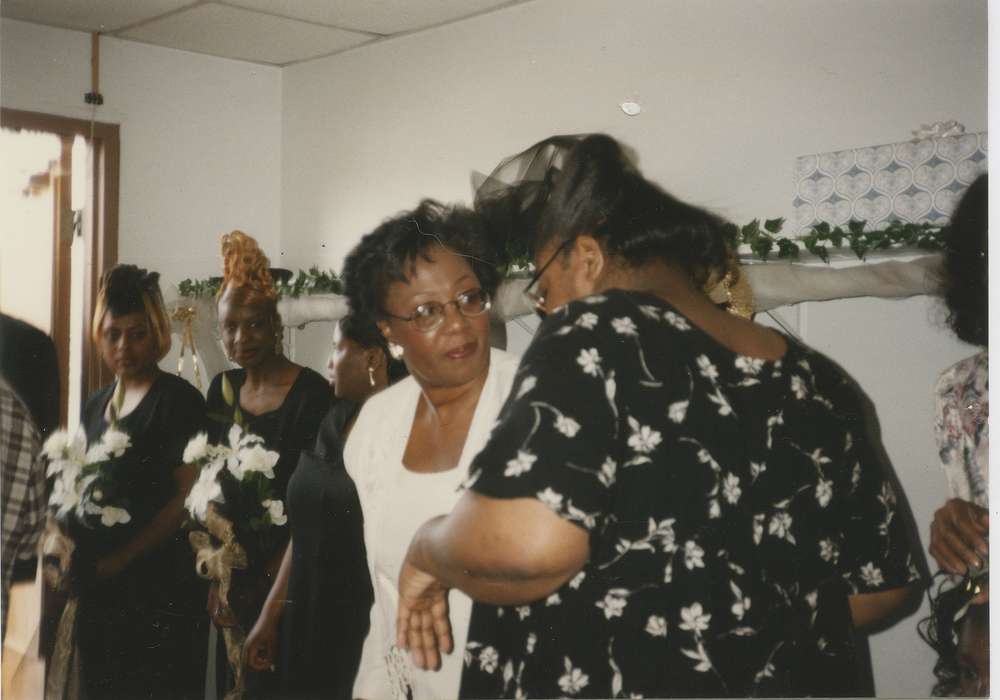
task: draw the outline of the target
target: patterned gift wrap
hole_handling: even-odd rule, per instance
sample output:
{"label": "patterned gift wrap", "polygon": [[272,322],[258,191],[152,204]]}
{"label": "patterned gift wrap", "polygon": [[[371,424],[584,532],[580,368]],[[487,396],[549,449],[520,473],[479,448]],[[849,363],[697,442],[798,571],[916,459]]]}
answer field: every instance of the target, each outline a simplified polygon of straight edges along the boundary
{"label": "patterned gift wrap", "polygon": [[851,219],[867,221],[866,229],[871,230],[893,222],[946,224],[966,187],[987,169],[987,132],[949,136],[803,156],[796,159],[794,169],[795,198],[791,235],[804,236],[817,223],[826,222],[834,226],[847,224]]}

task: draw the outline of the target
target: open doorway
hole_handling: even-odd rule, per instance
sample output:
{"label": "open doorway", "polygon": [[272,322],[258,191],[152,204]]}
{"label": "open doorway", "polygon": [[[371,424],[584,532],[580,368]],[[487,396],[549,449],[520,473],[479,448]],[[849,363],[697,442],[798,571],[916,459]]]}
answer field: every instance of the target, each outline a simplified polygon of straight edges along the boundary
{"label": "open doorway", "polygon": [[117,240],[119,161],[119,127],[114,125],[4,108],[0,114],[0,148],[5,155],[2,164],[2,205],[5,213],[0,228],[0,311],[29,322],[53,337],[59,365],[60,423],[72,427],[78,422],[81,403],[95,389],[111,380],[90,341],[89,324],[101,274],[117,261]]}

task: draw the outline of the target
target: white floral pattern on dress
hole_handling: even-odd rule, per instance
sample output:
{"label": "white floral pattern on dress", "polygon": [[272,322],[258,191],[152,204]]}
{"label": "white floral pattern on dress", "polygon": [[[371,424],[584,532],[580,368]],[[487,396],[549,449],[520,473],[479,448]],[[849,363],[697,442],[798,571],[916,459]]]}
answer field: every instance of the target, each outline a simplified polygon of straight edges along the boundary
{"label": "white floral pattern on dress", "polygon": [[[823,609],[843,609],[848,591],[873,591],[901,585],[916,576],[892,496],[856,423],[860,405],[840,371],[826,359],[789,339],[787,357],[772,362],[730,353],[673,308],[649,295],[614,291],[567,305],[546,320],[522,361],[521,375],[538,379],[528,391],[509,400],[485,450],[473,461],[474,490],[496,499],[533,497],[590,535],[591,559],[561,589],[532,605],[508,608],[477,605],[472,616],[462,693],[474,697],[658,697],[682,695],[818,695],[852,682],[843,671],[853,632],[845,616],[823,617]],[[486,646],[500,655],[493,674],[481,669],[478,658]],[[789,627],[808,631],[796,646],[784,644]],[[823,597],[838,597],[828,607]]]}

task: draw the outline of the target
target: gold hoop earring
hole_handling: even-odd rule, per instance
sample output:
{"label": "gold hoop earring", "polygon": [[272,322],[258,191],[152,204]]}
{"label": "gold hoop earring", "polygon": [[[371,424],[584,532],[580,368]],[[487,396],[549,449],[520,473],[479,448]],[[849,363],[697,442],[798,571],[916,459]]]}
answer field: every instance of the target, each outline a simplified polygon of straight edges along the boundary
{"label": "gold hoop earring", "polygon": [[376,385],[376,382],[374,374],[374,369],[372,366],[368,366],[368,373],[370,385],[373,387]]}

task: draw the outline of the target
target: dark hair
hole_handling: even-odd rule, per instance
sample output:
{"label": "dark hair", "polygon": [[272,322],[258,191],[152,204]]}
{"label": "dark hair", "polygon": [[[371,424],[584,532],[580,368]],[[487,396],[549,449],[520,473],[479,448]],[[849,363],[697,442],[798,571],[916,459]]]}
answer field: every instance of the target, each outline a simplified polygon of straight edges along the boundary
{"label": "dark hair", "polygon": [[363,348],[377,348],[382,351],[386,359],[387,377],[390,385],[408,375],[408,370],[405,363],[392,357],[386,339],[373,321],[351,314],[340,318],[339,325],[342,334]]}
{"label": "dark hair", "polygon": [[945,232],[944,297],[949,312],[948,323],[959,338],[966,342],[985,347],[988,343],[988,184],[987,174],[983,174],[969,187],[959,203]]}
{"label": "dark hair", "polygon": [[[559,171],[539,179],[543,190],[547,181],[551,186],[537,224],[533,232],[532,250],[536,250],[552,241],[562,242],[582,234],[590,234],[602,241],[610,253],[621,257],[630,265],[638,265],[655,258],[669,260],[686,269],[699,283],[704,283],[711,271],[725,268],[728,252],[722,220],[702,209],[678,200],[644,177],[627,158],[621,144],[603,133],[579,137],[553,137],[504,162],[501,167],[509,170],[518,160],[531,162],[530,170],[539,159],[539,154],[561,149],[566,154]],[[518,197],[525,183],[510,188],[511,196]],[[535,202],[523,202],[521,210],[530,211]],[[558,158],[556,154],[548,157],[553,166]]]}
{"label": "dark hair", "polygon": [[[988,605],[968,605],[977,592],[976,586],[966,586],[968,579],[955,586],[947,574],[939,574],[941,580],[936,589],[928,592],[930,603],[930,616],[918,622],[918,632],[921,638],[938,653],[938,659],[935,663],[934,672],[937,680],[933,689],[934,696],[952,696],[958,693],[960,680],[960,671],[957,656],[958,638],[961,627],[966,618],[978,619],[982,616],[988,616]],[[979,584],[988,586],[988,579]]]}
{"label": "dark hair", "polygon": [[361,240],[345,259],[341,276],[351,313],[361,317],[375,320],[385,318],[384,303],[388,287],[393,282],[407,282],[418,257],[429,261],[432,246],[439,243],[452,252],[467,258],[483,291],[493,296],[499,282],[499,273],[480,219],[473,211],[463,207],[449,207],[430,199],[425,199],[414,209],[387,220]]}
{"label": "dark hair", "polygon": [[117,264],[102,275],[96,301],[91,327],[92,338],[96,345],[99,341],[102,323],[109,312],[113,318],[132,313],[142,313],[147,317],[157,348],[157,360],[161,360],[169,351],[171,344],[171,325],[158,283],[160,273],[146,270],[130,264]]}

